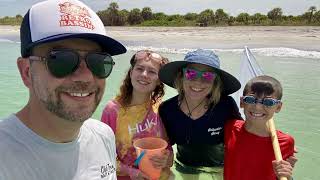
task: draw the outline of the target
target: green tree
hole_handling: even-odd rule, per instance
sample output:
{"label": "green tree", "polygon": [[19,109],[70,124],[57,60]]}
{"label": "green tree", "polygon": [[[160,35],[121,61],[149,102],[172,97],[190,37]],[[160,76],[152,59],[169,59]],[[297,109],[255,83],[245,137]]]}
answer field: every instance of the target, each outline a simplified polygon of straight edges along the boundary
{"label": "green tree", "polygon": [[23,17],[19,14],[18,14],[14,17],[17,19],[22,19]]}
{"label": "green tree", "polygon": [[[173,15],[167,15],[163,12],[155,13],[152,12],[151,7],[145,7],[141,9],[136,8],[130,11],[124,10],[119,10],[119,6],[116,2],[112,2],[106,10],[98,11],[97,13],[105,25],[109,26],[114,25],[118,26],[121,25],[136,25],[138,24],[142,26],[188,26],[201,25],[205,26],[212,25],[230,25],[228,26],[237,25],[278,25],[276,24],[285,25],[320,25],[320,11],[317,11],[316,6],[311,6],[304,14],[295,16],[291,15],[284,16],[281,8],[277,7],[269,11],[266,15],[258,13],[251,15],[247,13],[241,13],[237,16],[229,16],[229,14],[222,9],[218,9],[215,11],[210,9],[206,9],[200,13],[188,13],[184,15],[175,14]],[[22,18],[21,14],[14,17],[6,17],[0,18],[0,24],[17,24],[21,23]]]}
{"label": "green tree", "polygon": [[108,19],[110,23],[110,25],[116,25],[118,24],[117,20],[118,22],[119,9],[118,11],[119,7],[118,4],[115,2],[111,2],[109,5],[108,10],[107,8],[107,13]]}
{"label": "green tree", "polygon": [[166,20],[167,19],[167,15],[162,12],[157,13],[153,14],[153,18],[156,20]]}
{"label": "green tree", "polygon": [[215,20],[214,22],[215,18],[214,15],[214,11],[210,9],[207,9],[203,11],[199,14],[197,21],[197,22],[202,23],[206,26],[207,25],[209,25],[214,24]]}
{"label": "green tree", "polygon": [[144,7],[141,12],[141,14],[143,18],[143,20],[151,20],[152,18],[152,11],[150,7]]}
{"label": "green tree", "polygon": [[247,13],[241,13],[236,17],[236,21],[242,24],[248,25],[249,23],[250,15]]}
{"label": "green tree", "polygon": [[103,19],[106,21],[103,21],[105,25],[110,26],[122,26],[126,24],[127,15],[126,10],[124,11],[119,11],[119,7],[117,3],[115,2],[111,2],[113,3],[110,3],[108,8],[106,12],[105,11],[105,16],[107,16]]}
{"label": "green tree", "polygon": [[300,21],[306,24],[309,23],[310,15],[312,13],[308,12],[306,12],[300,16],[298,17],[300,17]]}
{"label": "green tree", "polygon": [[184,15],[184,19],[191,21],[195,21],[198,17],[198,14],[194,13],[186,13],[188,14]]}
{"label": "green tree", "polygon": [[167,20],[170,21],[179,20],[183,19],[183,16],[178,14],[176,14],[168,16]]}
{"label": "green tree", "polygon": [[271,18],[272,24],[273,24],[277,23],[276,22],[281,20],[282,16],[283,13],[281,8],[277,7],[279,8],[275,8],[268,12],[267,15],[270,20]]}
{"label": "green tree", "polygon": [[285,17],[284,15],[283,18],[285,18],[286,21],[290,24],[295,23],[296,19],[293,15],[289,15]]}
{"label": "green tree", "polygon": [[119,7],[117,3],[115,2],[111,2],[109,5],[108,9],[110,9],[112,11],[118,11]]}
{"label": "green tree", "polygon": [[98,11],[97,14],[100,18],[104,25],[106,26],[110,25],[109,21],[108,20],[108,15],[107,10],[102,10],[104,11]]}
{"label": "green tree", "polygon": [[309,16],[308,23],[311,23],[313,18],[313,13],[316,12],[316,7],[315,6],[311,6],[309,9],[310,15]]}
{"label": "green tree", "polygon": [[125,9],[121,10],[120,10],[118,14],[118,18],[117,21],[119,26],[125,25],[126,24],[129,12]]}
{"label": "green tree", "polygon": [[223,9],[217,9],[215,13],[215,19],[217,24],[226,24],[228,22],[229,16],[227,13],[225,13]]}
{"label": "green tree", "polygon": [[229,16],[228,21],[228,25],[231,26],[235,23],[236,19],[234,16]]}
{"label": "green tree", "polygon": [[315,13],[314,14],[314,18],[317,24],[318,22],[320,25],[320,10]]}
{"label": "green tree", "polygon": [[3,25],[20,25],[22,21],[22,17],[20,15],[16,15],[18,16],[12,17],[6,16],[2,18],[0,18],[0,24]]}
{"label": "green tree", "polygon": [[128,15],[128,21],[130,25],[134,25],[139,24],[142,22],[143,22],[143,17],[142,17],[140,9],[136,8],[135,8],[131,10]]}
{"label": "green tree", "polygon": [[251,16],[251,18],[253,22],[253,24],[259,24],[257,25],[263,24],[261,23],[269,18],[267,16],[260,13],[255,13],[255,14]]}
{"label": "green tree", "polygon": [[288,24],[293,25],[301,25],[303,23],[303,19],[301,15],[296,16],[290,15],[288,16],[287,17]]}
{"label": "green tree", "polygon": [[125,23],[125,21],[123,22],[124,17],[121,17],[120,13],[119,15],[119,7],[117,3],[113,2],[111,3],[110,3],[108,8],[106,9],[108,10],[98,11],[97,13],[99,17],[100,17],[102,21],[105,26],[122,25],[126,24]]}

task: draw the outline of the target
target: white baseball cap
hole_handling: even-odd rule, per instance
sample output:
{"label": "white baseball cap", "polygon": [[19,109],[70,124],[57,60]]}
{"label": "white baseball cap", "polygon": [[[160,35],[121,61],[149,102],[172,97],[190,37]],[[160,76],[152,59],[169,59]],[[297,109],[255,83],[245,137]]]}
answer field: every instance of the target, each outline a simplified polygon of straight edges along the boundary
{"label": "white baseball cap", "polygon": [[107,36],[105,28],[101,20],[93,10],[83,3],[77,0],[47,0],[36,4],[31,7],[24,17],[20,28],[21,52],[22,57],[26,57],[30,56],[34,47],[40,44],[61,40],[71,38],[79,38],[91,40],[99,44],[102,48],[102,50],[112,55],[116,55],[124,53],[128,50],[119,42],[112,38]]}

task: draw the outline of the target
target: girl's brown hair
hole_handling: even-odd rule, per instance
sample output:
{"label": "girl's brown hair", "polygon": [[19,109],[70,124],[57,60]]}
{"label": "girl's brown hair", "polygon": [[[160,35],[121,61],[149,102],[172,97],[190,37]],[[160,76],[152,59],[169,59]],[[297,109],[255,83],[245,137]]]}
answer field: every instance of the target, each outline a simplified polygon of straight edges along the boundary
{"label": "girl's brown hair", "polygon": [[[128,71],[126,76],[120,88],[120,91],[116,98],[119,103],[124,107],[126,107],[130,105],[132,98],[133,87],[131,81],[130,73],[134,67],[137,61],[136,56],[136,52],[131,58],[130,62],[131,66]],[[151,97],[150,97],[152,105],[153,105],[160,101],[164,95],[164,84],[161,82],[157,85],[153,92],[151,93]],[[164,66],[165,64],[169,62],[170,61],[166,58],[162,56],[161,57],[161,61],[159,62],[160,66],[160,68]],[[149,55],[155,52],[148,50],[142,50],[144,51]]]}

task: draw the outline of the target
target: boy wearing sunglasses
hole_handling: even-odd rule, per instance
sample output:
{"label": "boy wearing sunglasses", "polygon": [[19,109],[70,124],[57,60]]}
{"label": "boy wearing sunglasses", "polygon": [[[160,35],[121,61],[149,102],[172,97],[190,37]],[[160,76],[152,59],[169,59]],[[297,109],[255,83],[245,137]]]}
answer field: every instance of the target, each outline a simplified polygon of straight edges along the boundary
{"label": "boy wearing sunglasses", "polygon": [[[269,76],[264,75],[253,78],[249,81],[244,88],[243,97],[241,97],[240,104],[244,111],[245,117],[245,121],[241,120],[232,120],[227,122],[225,126],[225,154],[224,177],[225,180],[252,180],[256,179],[267,180],[275,180],[282,176],[286,177],[290,180],[292,173],[292,168],[289,162],[283,161],[275,162],[275,158],[269,131],[267,125],[267,121],[276,113],[280,112],[282,105],[281,99],[282,97],[282,88],[280,82],[274,78]],[[283,159],[286,159],[294,154],[294,140],[291,136],[277,130],[277,134]]]}
{"label": "boy wearing sunglasses", "polygon": [[94,11],[78,0],[48,0],[33,5],[24,17],[20,28],[21,48],[21,57],[16,61],[24,84],[29,89],[29,100],[26,106],[16,113],[0,121],[0,179],[21,180],[19,179],[50,180],[64,179],[68,180],[75,179],[79,180],[96,179],[112,180],[116,178],[116,161],[115,138],[110,127],[96,120],[90,119],[101,99],[105,88],[105,80],[111,72],[114,64],[111,56],[127,52],[125,47],[117,41],[107,36],[102,22]]}

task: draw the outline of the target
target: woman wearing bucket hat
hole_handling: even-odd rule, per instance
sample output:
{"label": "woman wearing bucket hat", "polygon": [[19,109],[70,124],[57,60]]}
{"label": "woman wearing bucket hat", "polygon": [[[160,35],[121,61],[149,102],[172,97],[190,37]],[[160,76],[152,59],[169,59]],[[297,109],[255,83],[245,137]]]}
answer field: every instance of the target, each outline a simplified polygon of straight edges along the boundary
{"label": "woman wearing bucket hat", "polygon": [[[125,78],[120,88],[120,92],[115,99],[108,102],[103,112],[101,121],[106,123],[113,129],[116,138],[117,164],[117,179],[150,179],[147,175],[139,170],[134,164],[136,157],[136,151],[133,145],[133,141],[146,137],[159,137],[167,140],[166,134],[158,113],[158,108],[164,93],[164,84],[159,80],[158,75],[159,69],[168,62],[168,59],[154,52],[147,50],[142,50],[135,53],[130,60],[131,65]],[[154,167],[163,169],[160,179],[167,179],[170,173],[170,168],[173,163],[173,152],[171,146],[168,146],[163,156],[153,156],[151,160]]]}
{"label": "woman wearing bucket hat", "polygon": [[159,113],[168,135],[171,145],[177,144],[177,150],[175,167],[182,177],[185,178],[194,175],[183,175],[186,174],[195,174],[202,173],[206,174],[214,179],[222,179],[223,175],[223,150],[224,124],[226,120],[237,118],[242,119],[235,101],[229,95],[241,88],[240,82],[233,76],[220,68],[220,62],[218,56],[215,55],[213,51],[198,49],[198,50],[187,53],[183,61],[177,61],[166,64],[159,72],[160,81],[178,90],[178,95],[166,101],[160,106]]}

